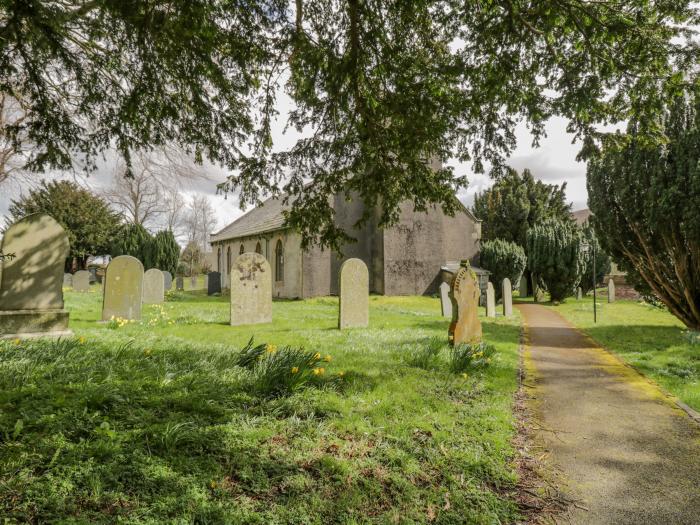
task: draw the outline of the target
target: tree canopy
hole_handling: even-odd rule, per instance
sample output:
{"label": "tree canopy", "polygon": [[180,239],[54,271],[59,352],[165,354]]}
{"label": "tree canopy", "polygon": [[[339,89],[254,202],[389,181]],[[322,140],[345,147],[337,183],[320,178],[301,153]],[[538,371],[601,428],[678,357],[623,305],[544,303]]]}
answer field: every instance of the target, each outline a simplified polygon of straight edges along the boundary
{"label": "tree canopy", "polygon": [[19,198],[11,201],[9,209],[10,222],[14,222],[30,214],[37,213],[45,213],[53,217],[66,231],[70,244],[70,258],[75,258],[80,268],[84,268],[89,255],[103,255],[109,252],[111,239],[120,226],[120,218],[103,199],[75,183],[70,181],[42,181],[40,185]]}
{"label": "tree canopy", "polygon": [[[587,176],[590,207],[593,213],[593,224],[602,245],[629,275],[630,280],[643,294],[650,290],[688,327],[700,331],[700,205],[700,85],[689,93],[676,96],[669,103],[663,116],[654,120],[632,119],[625,134],[620,133],[607,136],[601,152],[589,162]],[[650,129],[661,131],[664,141],[647,140]]]}
{"label": "tree canopy", "polygon": [[[287,216],[288,223],[303,233],[304,243],[316,240],[336,246],[346,237],[335,225],[328,197],[332,193],[356,194],[368,204],[366,218],[378,207],[382,226],[397,220],[399,202],[409,198],[420,211],[435,203],[449,213],[458,209],[454,191],[467,181],[447,164],[431,170],[426,160],[470,159],[478,172],[486,161],[498,167],[515,146],[515,125],[524,120],[538,140],[550,115],[562,115],[570,120],[569,129],[592,150],[596,124],[627,118],[630,110],[658,108],[663,97],[657,82],[682,82],[671,64],[693,60],[695,51],[681,36],[694,17],[690,0],[558,1],[497,0],[477,3],[452,0],[252,0],[244,3],[219,0],[79,0],[18,2],[0,0],[0,90],[17,99],[28,115],[18,124],[6,124],[2,130],[19,148],[22,139],[35,145],[28,166],[33,169],[70,167],[77,151],[90,167],[98,152],[115,145],[128,162],[133,151],[175,142],[195,155],[225,165],[232,173],[222,190],[240,190],[242,203],[256,203],[263,193],[286,193],[293,205]],[[304,133],[288,149],[272,141],[272,130],[284,90],[293,104],[288,124]]]}

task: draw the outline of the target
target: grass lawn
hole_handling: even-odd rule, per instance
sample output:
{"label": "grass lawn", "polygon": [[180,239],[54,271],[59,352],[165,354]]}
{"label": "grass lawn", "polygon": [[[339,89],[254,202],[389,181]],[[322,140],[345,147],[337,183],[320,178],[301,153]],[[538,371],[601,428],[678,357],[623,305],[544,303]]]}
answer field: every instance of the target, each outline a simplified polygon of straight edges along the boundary
{"label": "grass lawn", "polygon": [[592,298],[588,297],[579,301],[572,297],[558,306],[551,306],[602,345],[617,354],[694,409],[700,410],[700,339],[694,342],[682,323],[664,309],[635,301],[621,300],[609,304],[604,296],[598,300],[598,322],[594,325]]}
{"label": "grass lawn", "polygon": [[[0,516],[11,522],[114,523],[347,523],[506,523],[518,518],[513,496],[516,478],[511,464],[513,427],[512,397],[517,385],[519,319],[483,320],[485,338],[498,349],[490,364],[470,369],[467,376],[448,370],[448,349],[442,343],[436,358],[420,359],[425,350],[447,339],[447,320],[441,319],[438,299],[422,297],[370,298],[370,328],[337,331],[337,298],[274,302],[274,323],[252,327],[229,327],[227,300],[190,292],[172,294],[163,307],[146,306],[142,323],[113,328],[98,323],[102,296],[96,291],[87,294],[65,293],[75,339],[0,342]],[[254,335],[256,341],[278,346],[293,345],[333,356],[322,375],[288,396],[268,397],[256,393],[254,373],[236,364],[237,351]]]}

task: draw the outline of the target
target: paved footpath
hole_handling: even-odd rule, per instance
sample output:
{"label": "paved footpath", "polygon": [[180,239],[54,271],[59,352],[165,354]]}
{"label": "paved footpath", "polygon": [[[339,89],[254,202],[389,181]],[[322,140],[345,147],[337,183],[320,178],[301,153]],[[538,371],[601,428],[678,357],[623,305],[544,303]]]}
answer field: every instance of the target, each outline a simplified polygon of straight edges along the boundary
{"label": "paved footpath", "polygon": [[519,307],[524,319],[528,346],[526,350],[527,384],[532,387],[533,402],[541,427],[536,432],[536,437],[548,454],[547,462],[559,471],[564,493],[577,501],[580,508],[573,507],[562,521],[578,524],[700,524],[700,427],[655,386],[573,328],[557,313],[541,305],[522,303]]}

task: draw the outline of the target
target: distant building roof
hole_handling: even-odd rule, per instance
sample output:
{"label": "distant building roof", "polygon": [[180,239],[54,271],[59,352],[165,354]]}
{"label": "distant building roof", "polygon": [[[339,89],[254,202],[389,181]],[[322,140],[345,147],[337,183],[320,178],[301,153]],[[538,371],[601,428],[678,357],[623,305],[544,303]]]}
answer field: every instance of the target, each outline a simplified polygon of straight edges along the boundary
{"label": "distant building roof", "polygon": [[580,227],[587,222],[592,214],[589,209],[582,209],[572,212],[571,211],[571,216],[576,222]]}
{"label": "distant building roof", "polygon": [[262,234],[284,228],[284,217],[283,213],[289,206],[283,204],[281,198],[271,197],[210,237],[212,242],[229,239]]}

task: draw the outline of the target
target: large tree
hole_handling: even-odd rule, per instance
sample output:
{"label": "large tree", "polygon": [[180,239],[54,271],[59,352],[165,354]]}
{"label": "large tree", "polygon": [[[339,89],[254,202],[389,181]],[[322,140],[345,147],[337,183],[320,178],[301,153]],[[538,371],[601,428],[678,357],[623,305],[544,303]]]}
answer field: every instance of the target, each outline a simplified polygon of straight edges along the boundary
{"label": "large tree", "polygon": [[9,209],[10,222],[14,222],[30,214],[37,213],[45,213],[51,216],[62,225],[68,235],[70,246],[70,253],[67,268],[72,267],[74,261],[78,269],[84,269],[89,255],[104,255],[110,251],[111,238],[120,227],[120,219],[103,199],[86,189],[71,181],[42,181],[40,185],[19,198],[11,201]]}
{"label": "large tree", "polygon": [[[497,165],[515,148],[515,125],[524,120],[538,139],[543,134],[545,121],[554,114],[570,119],[570,129],[577,137],[591,140],[596,123],[625,118],[633,107],[656,108],[663,95],[652,81],[672,77],[671,59],[692,60],[693,51],[680,37],[693,15],[689,0],[562,1],[498,0],[477,3],[451,0],[257,0],[242,2],[221,0],[52,0],[0,3],[0,90],[22,100],[28,114],[21,126],[4,126],[2,133],[14,140],[24,134],[36,146],[28,168],[69,167],[76,151],[93,160],[100,151],[115,145],[128,162],[133,151],[173,143],[234,170],[223,190],[241,190],[241,203],[257,202],[264,192],[287,192],[293,205],[286,220],[304,234],[304,242],[318,240],[336,246],[345,233],[336,229],[328,195],[339,192],[356,195],[368,204],[366,219],[377,204],[382,226],[397,220],[399,202],[409,198],[420,211],[435,203],[452,213],[459,207],[453,191],[467,182],[448,166],[432,171],[425,160],[471,159],[478,171],[486,160]],[[272,141],[272,131],[283,87],[291,100],[290,125],[304,133],[288,149]]]}
{"label": "large tree", "polygon": [[[678,94],[670,101],[662,119],[632,119],[626,134],[609,134],[600,153],[589,162],[587,175],[589,199],[595,230],[603,246],[629,275],[630,279],[643,294],[650,290],[689,328],[700,331],[700,85],[689,94]],[[660,133],[662,140],[648,140],[651,132]]]}

